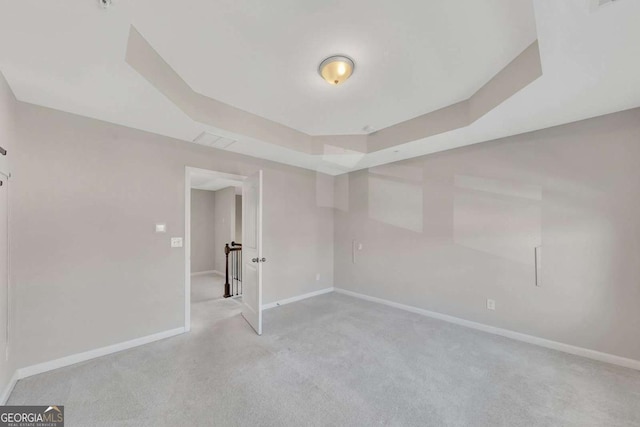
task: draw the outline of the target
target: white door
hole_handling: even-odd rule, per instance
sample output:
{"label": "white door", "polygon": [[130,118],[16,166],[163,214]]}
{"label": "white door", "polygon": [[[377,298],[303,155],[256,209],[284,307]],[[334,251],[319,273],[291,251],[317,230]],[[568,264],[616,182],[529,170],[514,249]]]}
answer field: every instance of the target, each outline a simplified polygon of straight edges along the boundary
{"label": "white door", "polygon": [[262,335],[262,265],[265,260],[262,253],[262,170],[248,177],[243,183],[242,212],[242,256],[243,264],[242,285],[243,289],[242,302],[242,315],[258,334]]}

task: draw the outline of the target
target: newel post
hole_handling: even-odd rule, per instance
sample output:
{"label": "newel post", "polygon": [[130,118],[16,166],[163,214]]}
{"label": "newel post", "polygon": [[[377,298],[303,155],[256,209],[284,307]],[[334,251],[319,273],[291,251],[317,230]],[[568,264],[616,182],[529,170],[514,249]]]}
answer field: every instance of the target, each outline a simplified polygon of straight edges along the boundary
{"label": "newel post", "polygon": [[224,298],[228,298],[232,296],[231,291],[229,280],[229,254],[231,251],[229,245],[230,244],[225,244],[225,250],[224,248],[225,254],[225,289]]}

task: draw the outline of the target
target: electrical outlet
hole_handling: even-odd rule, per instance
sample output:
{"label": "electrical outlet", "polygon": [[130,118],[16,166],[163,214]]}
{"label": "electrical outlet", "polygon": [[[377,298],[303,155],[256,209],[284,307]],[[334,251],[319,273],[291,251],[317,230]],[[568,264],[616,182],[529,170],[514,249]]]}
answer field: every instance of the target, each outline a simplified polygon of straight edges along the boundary
{"label": "electrical outlet", "polygon": [[183,247],[183,239],[180,237],[172,237],[171,240],[171,247],[174,248],[179,248]]}
{"label": "electrical outlet", "polygon": [[496,308],[496,304],[495,300],[491,299],[487,299],[487,309],[490,310],[495,310]]}

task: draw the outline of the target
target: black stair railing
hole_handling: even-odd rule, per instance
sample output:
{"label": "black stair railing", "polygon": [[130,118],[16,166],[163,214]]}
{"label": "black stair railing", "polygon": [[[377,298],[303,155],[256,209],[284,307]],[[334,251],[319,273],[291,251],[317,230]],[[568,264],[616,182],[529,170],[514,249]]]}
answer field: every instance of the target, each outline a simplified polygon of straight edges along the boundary
{"label": "black stair railing", "polygon": [[240,295],[242,294],[242,245],[233,241],[229,244],[225,244],[225,292],[224,297],[227,298]]}

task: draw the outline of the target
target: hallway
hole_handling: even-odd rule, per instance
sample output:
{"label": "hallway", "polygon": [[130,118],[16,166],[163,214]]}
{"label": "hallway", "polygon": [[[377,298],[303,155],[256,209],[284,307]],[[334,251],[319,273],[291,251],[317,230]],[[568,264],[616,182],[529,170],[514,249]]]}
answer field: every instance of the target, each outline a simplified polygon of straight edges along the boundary
{"label": "hallway", "polygon": [[224,298],[224,276],[213,273],[202,275],[193,275],[191,278],[191,325],[192,331],[197,332],[205,328],[209,328],[221,320],[235,316],[239,316],[241,311],[240,298]]}

